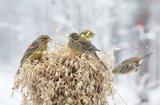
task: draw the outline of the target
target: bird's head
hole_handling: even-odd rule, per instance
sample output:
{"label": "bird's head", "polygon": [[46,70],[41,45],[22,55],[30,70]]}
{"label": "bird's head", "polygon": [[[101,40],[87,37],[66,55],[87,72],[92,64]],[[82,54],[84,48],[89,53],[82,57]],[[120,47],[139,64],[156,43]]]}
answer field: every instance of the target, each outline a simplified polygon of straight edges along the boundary
{"label": "bird's head", "polygon": [[72,33],[68,36],[69,40],[75,40],[73,41],[79,40],[80,36],[76,33]]}
{"label": "bird's head", "polygon": [[52,39],[47,35],[42,35],[40,36],[39,36],[37,40],[41,43],[47,43]]}
{"label": "bird's head", "polygon": [[88,41],[90,41],[92,37],[94,37],[95,34],[91,31],[89,30],[84,30],[84,31],[80,33],[81,37],[82,37]]}

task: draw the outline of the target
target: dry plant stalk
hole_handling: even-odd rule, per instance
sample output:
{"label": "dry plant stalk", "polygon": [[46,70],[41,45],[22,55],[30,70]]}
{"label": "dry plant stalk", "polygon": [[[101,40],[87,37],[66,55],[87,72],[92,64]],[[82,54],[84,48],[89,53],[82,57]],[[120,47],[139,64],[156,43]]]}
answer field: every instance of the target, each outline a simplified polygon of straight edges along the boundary
{"label": "dry plant stalk", "polygon": [[[15,77],[14,91],[15,90],[22,89],[23,99],[22,105],[107,105],[107,96],[113,95],[114,94],[113,83],[113,77],[110,71],[111,70],[105,70],[95,58],[91,55],[86,54],[80,55],[75,55],[69,50],[67,46],[62,46],[59,50],[53,51],[52,52],[48,51],[44,52],[43,56],[41,60],[27,61],[22,65],[22,68],[20,68],[20,74]],[[111,69],[111,63],[106,63],[107,67]]]}

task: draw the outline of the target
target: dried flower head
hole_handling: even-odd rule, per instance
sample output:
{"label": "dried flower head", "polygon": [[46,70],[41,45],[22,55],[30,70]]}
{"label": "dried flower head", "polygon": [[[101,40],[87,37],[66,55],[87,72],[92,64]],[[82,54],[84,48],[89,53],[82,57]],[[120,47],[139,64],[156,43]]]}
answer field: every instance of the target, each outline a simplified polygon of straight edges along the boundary
{"label": "dried flower head", "polygon": [[[114,94],[113,83],[113,78],[110,72],[110,70],[105,70],[104,68],[95,57],[89,54],[76,55],[70,51],[70,49],[66,46],[64,46],[59,49],[51,52],[47,51],[43,52],[43,57],[39,60],[29,60],[23,63],[22,67],[20,69],[20,74],[16,75],[15,82],[13,89],[15,90],[20,89],[22,89],[23,99],[22,105],[106,105],[107,103],[106,97]],[[109,67],[113,64],[110,63],[106,63],[107,67]],[[105,60],[104,58],[103,61]]]}

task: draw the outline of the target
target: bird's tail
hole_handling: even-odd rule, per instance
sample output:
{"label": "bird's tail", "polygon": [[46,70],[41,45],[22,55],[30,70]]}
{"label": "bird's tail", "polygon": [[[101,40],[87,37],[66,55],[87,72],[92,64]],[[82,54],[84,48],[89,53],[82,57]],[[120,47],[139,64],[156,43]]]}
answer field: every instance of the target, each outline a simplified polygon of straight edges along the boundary
{"label": "bird's tail", "polygon": [[151,52],[147,54],[142,57],[143,58],[148,58],[154,53],[152,52]]}
{"label": "bird's tail", "polygon": [[102,66],[103,66],[107,71],[108,69],[105,64],[101,61],[95,51],[94,54],[97,59]]}
{"label": "bird's tail", "polygon": [[16,73],[16,75],[20,74],[20,70],[22,66],[22,63],[21,63]]}
{"label": "bird's tail", "polygon": [[101,61],[100,62],[105,69],[108,70],[108,69],[105,64]]}
{"label": "bird's tail", "polygon": [[95,51],[94,54],[97,59],[98,61],[99,59],[99,58],[97,54],[96,53]]}
{"label": "bird's tail", "polygon": [[20,69],[19,67],[16,73],[17,76],[20,72]]}

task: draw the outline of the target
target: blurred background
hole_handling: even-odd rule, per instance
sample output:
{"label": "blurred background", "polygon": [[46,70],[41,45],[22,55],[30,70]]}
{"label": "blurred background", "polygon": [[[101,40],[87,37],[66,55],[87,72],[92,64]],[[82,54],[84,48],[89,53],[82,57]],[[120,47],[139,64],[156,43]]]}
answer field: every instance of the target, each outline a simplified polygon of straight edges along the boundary
{"label": "blurred background", "polygon": [[[160,63],[159,65],[160,57],[160,0],[0,0],[0,98],[0,105],[20,105],[21,99],[21,95],[17,93],[12,97],[10,97],[13,78],[16,72],[19,65],[19,62],[24,52],[28,46],[38,35],[45,34],[58,38],[62,43],[66,43],[68,34],[72,32],[80,32],[86,29],[90,29],[96,34],[93,42],[97,47],[103,51],[107,51],[107,49],[117,48],[121,48],[121,50],[115,52],[115,65],[119,64],[123,60],[130,57],[137,55],[142,55],[146,54],[150,52],[154,52],[152,56],[146,60],[141,70],[137,72],[123,75],[117,75],[115,78],[115,87],[116,89],[126,102],[129,105],[160,105],[159,95],[160,97]],[[110,105],[116,104],[117,105],[126,105],[118,95],[116,95],[113,100],[111,97],[110,101]]]}

